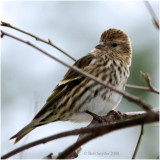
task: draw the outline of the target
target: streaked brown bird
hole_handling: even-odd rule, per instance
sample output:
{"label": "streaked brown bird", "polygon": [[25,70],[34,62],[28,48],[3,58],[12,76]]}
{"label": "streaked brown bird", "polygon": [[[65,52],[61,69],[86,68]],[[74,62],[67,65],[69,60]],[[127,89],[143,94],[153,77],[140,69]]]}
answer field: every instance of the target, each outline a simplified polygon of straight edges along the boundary
{"label": "streaked brown bird", "polygon": [[[42,108],[35,116],[31,122],[10,139],[16,138],[15,143],[22,139],[24,136],[37,127],[43,125],[53,122],[58,121],[68,121],[80,122],[89,121],[93,118],[88,113],[87,115],[86,110],[99,116],[104,116],[111,110],[117,107],[121,100],[122,96],[114,92],[109,89],[102,86],[82,75],[73,70],[69,69],[62,79],[53,91],[48,99],[47,99],[46,103]],[[130,41],[128,37],[125,33],[120,30],[114,29],[110,29],[103,32],[100,38],[99,44],[93,49],[90,53],[76,61],[74,65],[78,67],[83,71],[88,73],[98,78],[103,81],[107,84],[121,91],[124,91],[126,82],[129,75],[129,68],[131,64],[131,60],[132,54]]]}

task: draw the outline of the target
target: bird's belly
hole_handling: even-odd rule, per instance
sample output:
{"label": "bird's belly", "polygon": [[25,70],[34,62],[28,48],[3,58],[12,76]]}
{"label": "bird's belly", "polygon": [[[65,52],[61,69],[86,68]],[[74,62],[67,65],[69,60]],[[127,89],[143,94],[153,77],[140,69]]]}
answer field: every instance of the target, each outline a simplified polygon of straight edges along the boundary
{"label": "bird's belly", "polygon": [[[91,121],[92,119],[92,117],[86,113],[84,112],[88,110],[89,111],[96,114],[97,115],[102,116],[106,115],[109,111],[117,107],[120,102],[122,97],[121,95],[111,91],[107,89],[103,90],[97,95],[98,96],[93,97],[94,93],[92,90],[92,92],[88,91],[82,98],[81,96],[81,101],[82,101],[86,100],[86,98],[89,94],[94,98],[88,99],[88,103],[87,100],[86,103],[80,108],[79,112],[76,113],[71,116],[70,120],[73,121],[78,122],[82,122]],[[117,89],[123,90],[122,89],[122,88],[118,86]],[[82,103],[80,103],[76,105],[80,105]]]}
{"label": "bird's belly", "polygon": [[103,116],[107,114],[110,110],[114,109],[118,105],[120,101],[122,96],[117,94],[113,92],[109,92],[111,93],[107,93],[106,98],[105,100],[103,97],[99,96],[96,97],[83,107],[82,110],[83,111],[87,110],[96,114],[100,116]]}

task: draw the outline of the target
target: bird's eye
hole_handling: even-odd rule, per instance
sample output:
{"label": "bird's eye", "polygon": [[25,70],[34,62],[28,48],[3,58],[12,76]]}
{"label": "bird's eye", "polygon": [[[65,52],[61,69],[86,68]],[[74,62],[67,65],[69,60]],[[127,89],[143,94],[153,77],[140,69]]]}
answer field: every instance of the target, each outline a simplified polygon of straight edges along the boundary
{"label": "bird's eye", "polygon": [[113,43],[112,46],[112,47],[116,47],[117,45],[117,43]]}

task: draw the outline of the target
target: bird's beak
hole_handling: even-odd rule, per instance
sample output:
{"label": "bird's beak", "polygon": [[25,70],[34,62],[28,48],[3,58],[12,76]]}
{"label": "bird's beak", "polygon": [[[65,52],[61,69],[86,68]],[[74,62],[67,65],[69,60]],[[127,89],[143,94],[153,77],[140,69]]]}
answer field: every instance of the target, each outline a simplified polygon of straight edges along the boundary
{"label": "bird's beak", "polygon": [[105,47],[105,46],[104,42],[98,42],[100,43],[96,46],[94,47],[97,49],[101,49]]}

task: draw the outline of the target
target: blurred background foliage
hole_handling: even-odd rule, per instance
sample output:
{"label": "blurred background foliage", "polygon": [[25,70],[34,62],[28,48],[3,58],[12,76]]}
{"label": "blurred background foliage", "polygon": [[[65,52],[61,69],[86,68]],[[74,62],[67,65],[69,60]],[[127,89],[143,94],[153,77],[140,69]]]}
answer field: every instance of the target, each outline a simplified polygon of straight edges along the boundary
{"label": "blurred background foliage", "polygon": [[[151,77],[153,86],[159,89],[159,46],[158,31],[153,24],[151,16],[145,6],[143,1],[87,1],[27,1],[3,2],[0,9],[1,15],[0,19],[13,25],[45,39],[49,38],[54,43],[61,48],[77,59],[83,56],[92,50],[94,46],[98,44],[99,37],[103,31],[109,28],[117,28],[123,30],[130,38],[132,42],[133,52],[132,65],[130,69],[130,77],[127,84],[132,84],[145,86],[146,82],[140,75],[139,71],[147,72]],[[20,142],[15,145],[8,139],[28,123],[43,105],[45,101],[58,82],[60,81],[67,70],[68,69],[30,47],[4,36],[1,42],[1,116],[1,133],[2,138],[1,142],[2,150],[2,155],[13,149],[24,144],[40,138],[64,131],[82,127],[88,124],[75,124],[68,122],[58,122],[49,124],[36,129]],[[140,126],[114,132],[94,140],[83,146],[82,150],[78,158],[131,158],[138,139],[140,131]],[[144,134],[137,158],[152,158],[153,159],[157,157],[159,152],[159,128],[158,123],[145,125]],[[23,153],[13,156],[13,158],[41,158],[47,155],[51,152],[55,155],[63,150],[75,141],[77,137],[68,137],[28,150]],[[37,42],[30,37],[8,28],[1,28],[5,31],[22,38],[30,41],[57,57],[70,64],[74,62],[55,49],[40,42]],[[148,92],[127,89],[125,90],[140,97],[154,108],[158,108],[159,104],[158,95]],[[142,109],[124,98],[116,110],[125,111],[138,111]],[[158,17],[159,9],[158,1],[151,1],[151,4]],[[111,152],[118,152],[118,155],[112,155]],[[102,155],[106,153],[110,154]]]}

